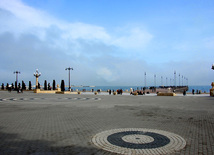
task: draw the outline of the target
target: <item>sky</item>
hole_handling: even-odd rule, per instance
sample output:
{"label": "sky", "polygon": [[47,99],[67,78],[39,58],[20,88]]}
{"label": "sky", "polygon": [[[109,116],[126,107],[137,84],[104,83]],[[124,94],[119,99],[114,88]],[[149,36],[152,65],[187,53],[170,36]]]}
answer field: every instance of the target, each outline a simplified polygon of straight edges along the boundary
{"label": "sky", "polygon": [[[156,78],[156,85],[173,85],[176,81],[176,85],[188,84],[189,85],[210,85],[214,78],[214,71],[210,68],[214,62],[214,0],[208,0],[131,0],[50,0],[0,0],[0,83],[11,83],[16,81],[14,71],[20,71],[19,77],[18,81],[24,80],[26,84],[30,81],[35,84],[34,72],[38,69],[41,74],[39,81],[42,85],[46,79],[51,84],[54,78],[59,85],[62,79],[68,85],[68,71],[64,69],[72,66],[71,77],[71,85],[77,85],[110,86],[135,86],[154,85]],[[174,80],[174,77],[176,71],[176,80]],[[161,83],[161,76],[163,80]]]}

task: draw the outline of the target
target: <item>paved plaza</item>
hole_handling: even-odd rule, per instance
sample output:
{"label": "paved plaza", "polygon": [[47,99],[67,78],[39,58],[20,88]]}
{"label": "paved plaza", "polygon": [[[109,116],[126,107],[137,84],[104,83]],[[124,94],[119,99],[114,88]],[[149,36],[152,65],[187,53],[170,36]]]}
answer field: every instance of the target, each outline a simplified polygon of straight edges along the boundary
{"label": "paved plaza", "polygon": [[127,94],[121,95],[107,95],[107,93],[102,93],[98,95],[87,93],[79,95],[69,94],[36,94],[32,92],[17,93],[15,92],[0,91],[0,155],[105,155],[128,154],[147,154],[198,155],[214,155],[214,98],[207,95],[190,95],[184,96],[180,95],[172,97],[168,96],[157,96],[152,94],[144,96],[132,96]]}

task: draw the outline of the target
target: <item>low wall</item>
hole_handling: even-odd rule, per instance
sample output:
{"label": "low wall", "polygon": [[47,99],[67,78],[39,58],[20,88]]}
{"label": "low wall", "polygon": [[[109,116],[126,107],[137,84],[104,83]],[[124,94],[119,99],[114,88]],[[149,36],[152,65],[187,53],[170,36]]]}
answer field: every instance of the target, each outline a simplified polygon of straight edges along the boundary
{"label": "low wall", "polygon": [[56,92],[56,90],[44,90],[36,89],[35,88],[34,93],[44,93],[55,94]]}
{"label": "low wall", "polygon": [[162,92],[160,92],[156,95],[159,96],[176,96],[176,94],[174,93]]}
{"label": "low wall", "polygon": [[78,92],[74,92],[66,91],[56,91],[56,94],[78,94]]}
{"label": "low wall", "polygon": [[41,93],[54,94],[78,94],[78,92],[62,91],[60,90],[44,90],[36,89],[35,88],[34,93]]}

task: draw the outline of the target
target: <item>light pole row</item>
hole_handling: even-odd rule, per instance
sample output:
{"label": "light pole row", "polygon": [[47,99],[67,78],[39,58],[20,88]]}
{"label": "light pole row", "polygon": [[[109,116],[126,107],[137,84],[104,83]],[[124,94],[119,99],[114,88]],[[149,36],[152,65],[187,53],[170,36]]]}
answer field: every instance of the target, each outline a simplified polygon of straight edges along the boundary
{"label": "light pole row", "polygon": [[[174,80],[173,78],[169,78],[170,79],[170,83],[169,84],[172,85],[173,85],[174,82],[174,86],[177,86],[176,80],[177,82],[176,77],[177,79],[176,71],[174,71]],[[182,75],[182,87],[184,83],[183,79],[184,81],[185,79],[188,86],[188,78],[187,78]],[[144,84],[145,88],[147,84],[146,81],[147,83],[146,79],[146,75],[147,75],[145,71],[144,73]],[[157,82],[156,84],[157,76],[158,75],[154,74],[154,84],[155,88],[156,86]],[[163,86],[163,76],[161,76],[161,86]],[[179,86],[181,86],[180,81],[180,76],[181,76],[179,72]],[[166,77],[166,85],[168,85],[168,78]],[[213,68],[214,70],[214,65]]]}

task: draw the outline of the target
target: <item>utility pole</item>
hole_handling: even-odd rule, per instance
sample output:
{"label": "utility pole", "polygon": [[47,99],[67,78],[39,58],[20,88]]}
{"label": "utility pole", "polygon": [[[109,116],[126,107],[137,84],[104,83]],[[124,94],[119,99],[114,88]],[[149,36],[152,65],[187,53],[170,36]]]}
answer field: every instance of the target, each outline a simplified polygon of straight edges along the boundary
{"label": "utility pole", "polygon": [[68,78],[69,82],[69,91],[71,89],[70,84],[70,70],[73,70],[73,68],[69,67],[64,70],[67,70],[69,71],[69,76],[68,74],[69,78],[69,80]]}

